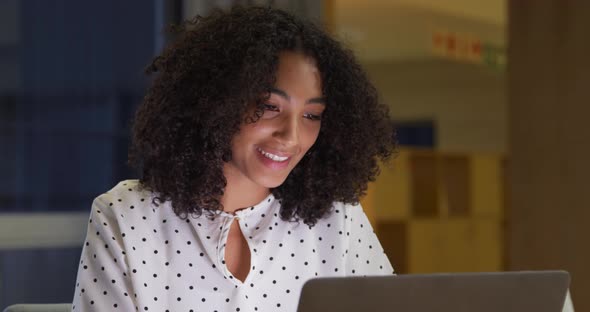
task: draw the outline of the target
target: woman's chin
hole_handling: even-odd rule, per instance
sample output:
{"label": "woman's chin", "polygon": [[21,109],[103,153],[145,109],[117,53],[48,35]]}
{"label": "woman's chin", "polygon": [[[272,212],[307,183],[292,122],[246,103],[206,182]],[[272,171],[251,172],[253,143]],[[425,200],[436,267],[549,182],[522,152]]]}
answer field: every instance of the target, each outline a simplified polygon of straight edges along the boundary
{"label": "woman's chin", "polygon": [[258,184],[270,189],[279,187],[279,186],[283,184],[287,177],[287,176],[283,177],[260,177],[257,182]]}

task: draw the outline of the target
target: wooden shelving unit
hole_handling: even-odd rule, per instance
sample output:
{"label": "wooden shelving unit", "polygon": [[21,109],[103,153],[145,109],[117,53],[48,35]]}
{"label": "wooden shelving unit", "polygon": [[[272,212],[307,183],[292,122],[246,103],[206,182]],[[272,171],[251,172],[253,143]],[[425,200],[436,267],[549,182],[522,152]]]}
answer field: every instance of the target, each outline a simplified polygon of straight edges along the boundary
{"label": "wooden shelving unit", "polygon": [[381,174],[375,183],[370,185],[368,194],[362,202],[382,244],[397,272],[402,273],[454,272],[479,271],[498,271],[504,269],[505,239],[505,159],[504,155],[446,153],[427,150],[403,149],[391,164],[383,165]]}

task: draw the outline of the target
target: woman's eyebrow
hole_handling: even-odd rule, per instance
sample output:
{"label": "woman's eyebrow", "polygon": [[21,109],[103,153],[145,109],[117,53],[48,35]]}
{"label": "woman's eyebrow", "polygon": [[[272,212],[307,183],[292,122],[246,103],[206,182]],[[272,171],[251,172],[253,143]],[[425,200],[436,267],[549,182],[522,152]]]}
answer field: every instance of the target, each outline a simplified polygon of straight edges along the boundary
{"label": "woman's eyebrow", "polygon": [[290,96],[284,91],[280,89],[275,88],[271,88],[270,91],[270,93],[273,93],[277,95],[282,97],[288,101],[290,100]]}
{"label": "woman's eyebrow", "polygon": [[316,97],[318,98],[313,98],[308,100],[307,103],[308,104],[317,104],[326,105],[326,101],[324,97]]}
{"label": "woman's eyebrow", "polygon": [[[288,101],[291,99],[289,95],[283,90],[276,88],[271,88],[269,93],[272,93],[284,98]],[[325,105],[326,101],[324,97],[318,97],[314,98],[310,98],[306,103],[309,104],[320,104]]]}

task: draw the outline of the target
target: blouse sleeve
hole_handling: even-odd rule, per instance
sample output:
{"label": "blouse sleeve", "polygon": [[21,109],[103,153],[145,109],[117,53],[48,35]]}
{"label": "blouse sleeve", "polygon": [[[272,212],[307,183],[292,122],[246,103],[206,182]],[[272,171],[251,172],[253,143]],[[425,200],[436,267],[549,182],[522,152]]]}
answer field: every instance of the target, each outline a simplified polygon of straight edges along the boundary
{"label": "blouse sleeve", "polygon": [[345,221],[347,232],[347,248],[345,251],[345,271],[347,276],[384,275],[390,275],[395,274],[392,266],[379,241],[369,221],[360,204],[356,205],[349,205],[346,210]]}
{"label": "blouse sleeve", "polygon": [[94,200],[89,220],[86,238],[83,248],[77,275],[77,279],[72,309],[74,311],[135,311],[134,294],[129,275],[121,232],[118,221],[112,208],[108,201],[108,195],[103,195]]}

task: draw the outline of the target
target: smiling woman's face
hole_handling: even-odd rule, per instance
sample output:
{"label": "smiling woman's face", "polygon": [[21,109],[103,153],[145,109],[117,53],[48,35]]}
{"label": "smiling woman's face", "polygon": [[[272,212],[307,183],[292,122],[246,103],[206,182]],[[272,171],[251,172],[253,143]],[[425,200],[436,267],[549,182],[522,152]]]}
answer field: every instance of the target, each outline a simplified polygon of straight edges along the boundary
{"label": "smiling woman's face", "polygon": [[321,116],[325,108],[325,103],[322,93],[322,83],[319,71],[313,59],[297,52],[284,52],[279,55],[279,63],[276,75],[276,85],[271,91],[269,99],[266,104],[263,116],[256,123],[244,123],[232,141],[232,160],[225,165],[224,171],[233,175],[232,179],[239,178],[249,180],[240,182],[253,183],[258,186],[266,188],[275,188],[284,182],[291,171],[303,157],[315,142],[319,134],[321,123]]}

